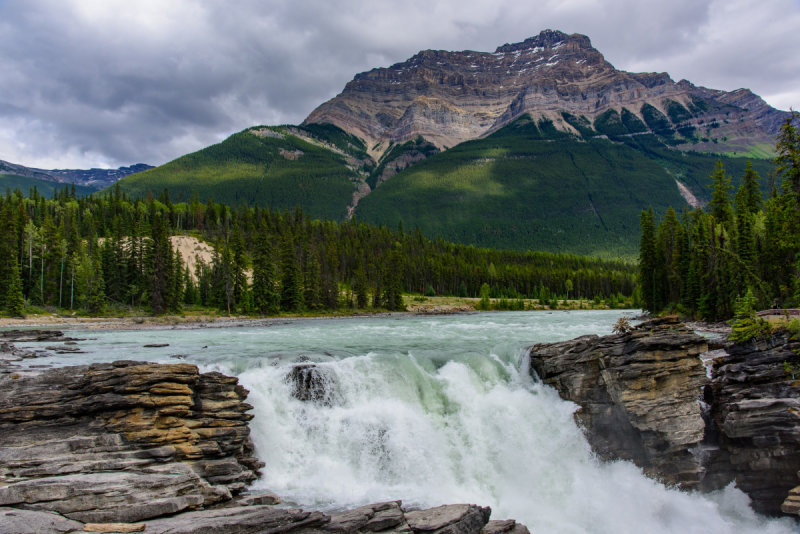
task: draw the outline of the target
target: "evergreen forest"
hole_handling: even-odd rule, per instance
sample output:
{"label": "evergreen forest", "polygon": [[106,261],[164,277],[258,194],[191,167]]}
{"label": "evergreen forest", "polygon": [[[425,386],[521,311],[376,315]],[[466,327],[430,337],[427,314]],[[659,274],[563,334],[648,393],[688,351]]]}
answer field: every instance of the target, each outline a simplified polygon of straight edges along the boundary
{"label": "evergreen forest", "polygon": [[[65,188],[49,199],[32,189],[27,197],[18,189],[0,198],[0,307],[19,317],[31,309],[85,314],[180,313],[190,307],[210,307],[232,314],[320,313],[340,309],[394,310],[403,308],[403,293],[520,299],[588,298],[619,302],[635,293],[636,267],[631,263],[560,254],[492,250],[428,239],[417,229],[410,231],[368,225],[357,221],[313,220],[300,209],[282,212],[243,205],[233,207],[210,200],[173,203],[166,189],[159,197],[131,198],[119,188],[87,197]],[[215,253],[210,263],[198,263],[192,273],[170,244],[170,235],[192,235],[212,245]]]}
{"label": "evergreen forest", "polygon": [[767,198],[762,195],[761,177],[749,164],[745,169],[735,193],[731,179],[720,160],[711,176],[711,198],[706,208],[683,212],[680,216],[671,208],[667,210],[662,220],[657,223],[652,209],[641,212],[640,287],[643,305],[649,312],[675,311],[710,321],[732,318],[744,301],[751,308],[788,308],[800,306],[800,129],[800,114],[794,111],[781,127],[776,146],[777,179],[769,184]]}

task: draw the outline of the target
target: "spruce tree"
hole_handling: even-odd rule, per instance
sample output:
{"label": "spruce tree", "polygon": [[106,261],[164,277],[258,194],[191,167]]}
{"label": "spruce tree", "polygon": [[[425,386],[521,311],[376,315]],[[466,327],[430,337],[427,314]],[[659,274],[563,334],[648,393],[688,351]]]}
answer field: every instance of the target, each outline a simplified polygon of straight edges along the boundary
{"label": "spruce tree", "polygon": [[7,287],[5,297],[6,310],[13,316],[20,317],[24,317],[24,299],[22,291],[22,281],[20,275],[20,270],[16,260],[12,258],[9,265],[8,274]]}
{"label": "spruce tree", "polygon": [[730,177],[726,175],[724,167],[721,160],[718,160],[714,170],[711,176],[711,184],[712,194],[709,206],[711,214],[718,225],[726,225],[730,223],[733,217],[730,195],[732,188]]}
{"label": "spruce tree", "polygon": [[262,314],[275,314],[278,310],[280,299],[280,295],[276,288],[277,282],[274,255],[271,243],[271,237],[267,234],[266,229],[262,228],[255,241],[253,256],[253,277],[252,290],[254,306],[257,311]]}
{"label": "spruce tree", "polygon": [[640,276],[640,284],[644,306],[647,311],[652,312],[656,312],[660,310],[657,306],[656,297],[659,292],[656,264],[657,260],[656,255],[655,228],[653,209],[651,208],[646,211],[642,211],[640,217],[640,221],[642,233],[640,244],[639,264]]}
{"label": "spruce tree", "polygon": [[303,292],[301,274],[292,236],[287,236],[284,240],[281,252],[281,293],[280,302],[281,310],[293,312],[301,311],[303,303]]}

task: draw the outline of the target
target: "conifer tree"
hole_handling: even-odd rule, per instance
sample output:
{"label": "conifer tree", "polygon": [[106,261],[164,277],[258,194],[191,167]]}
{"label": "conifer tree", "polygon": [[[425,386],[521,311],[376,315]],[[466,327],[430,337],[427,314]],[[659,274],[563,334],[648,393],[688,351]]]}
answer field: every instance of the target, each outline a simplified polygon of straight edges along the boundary
{"label": "conifer tree", "polygon": [[287,236],[284,240],[281,252],[281,295],[280,302],[281,310],[294,312],[302,310],[303,300],[303,290],[299,263],[297,258],[293,240],[291,236]]}
{"label": "conifer tree", "polygon": [[276,289],[277,281],[274,257],[270,236],[266,233],[266,228],[262,227],[256,238],[253,256],[253,277],[252,290],[254,306],[257,311],[262,314],[275,314],[278,310],[280,299],[280,295]]}
{"label": "conifer tree", "polygon": [[642,211],[640,217],[642,234],[640,244],[639,264],[641,291],[645,309],[652,312],[658,311],[660,309],[656,299],[659,292],[656,264],[657,260],[656,256],[655,227],[653,211],[651,207],[648,211]]}
{"label": "conifer tree", "polygon": [[712,189],[712,194],[709,206],[711,214],[718,225],[725,225],[731,222],[732,218],[732,210],[730,196],[732,188],[730,177],[726,175],[724,167],[721,160],[718,160],[711,177],[712,182],[710,186]]}
{"label": "conifer tree", "polygon": [[15,259],[12,259],[9,266],[8,275],[7,287],[5,295],[5,300],[6,308],[12,316],[20,317],[24,317],[24,299],[22,291],[22,282],[19,267]]}
{"label": "conifer tree", "polygon": [[363,264],[359,262],[354,274],[353,290],[356,297],[356,306],[360,309],[366,308],[368,303],[368,287],[366,275],[364,269]]}

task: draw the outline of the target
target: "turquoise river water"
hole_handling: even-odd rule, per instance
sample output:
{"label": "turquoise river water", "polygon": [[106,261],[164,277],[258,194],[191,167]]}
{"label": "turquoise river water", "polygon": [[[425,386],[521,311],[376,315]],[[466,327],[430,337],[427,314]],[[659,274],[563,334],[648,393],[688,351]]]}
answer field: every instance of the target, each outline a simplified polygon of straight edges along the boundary
{"label": "turquoise river water", "polygon": [[[559,398],[555,391],[531,378],[524,348],[532,343],[564,340],[590,333],[608,334],[617,317],[634,312],[606,311],[484,313],[433,317],[407,316],[279,321],[266,325],[121,331],[72,331],[70,335],[89,338],[78,345],[88,353],[27,360],[28,363],[61,365],[130,359],[166,362],[184,361],[237,376],[249,390],[255,416],[250,426],[258,455],[267,464],[254,488],[275,491],[289,504],[331,510],[385,500],[403,499],[405,505],[427,507],[448,503],[470,502],[493,507],[493,518],[515,518],[538,534],[610,533],[747,533],[770,534],[798,532],[794,521],[761,518],[749,510],[747,497],[734,487],[708,495],[669,489],[645,477],[631,462],[599,462],[571,417],[576,406]],[[292,397],[287,373],[299,360],[316,362],[327,383],[330,403],[301,402]],[[145,349],[144,344],[169,343],[167,347]]]}

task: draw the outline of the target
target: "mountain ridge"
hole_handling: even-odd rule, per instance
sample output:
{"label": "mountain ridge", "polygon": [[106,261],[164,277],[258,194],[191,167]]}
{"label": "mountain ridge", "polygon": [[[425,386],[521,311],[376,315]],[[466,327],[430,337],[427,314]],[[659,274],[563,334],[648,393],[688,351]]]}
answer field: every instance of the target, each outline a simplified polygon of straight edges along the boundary
{"label": "mountain ridge", "polygon": [[634,73],[618,70],[595,49],[586,35],[546,30],[519,43],[501,45],[493,52],[423,50],[404,62],[356,74],[340,94],[324,103],[309,114],[303,124],[330,123],[364,140],[376,160],[392,146],[421,136],[443,149],[468,140],[484,137],[526,114],[545,117],[563,131],[580,134],[581,130],[564,117],[564,113],[585,118],[592,126],[604,113],[628,111],[651,132],[673,137],[673,144],[679,148],[711,152],[748,151],[757,146],[771,143],[787,113],[774,109],[747,88],[729,92],[697,86],[685,80],[676,82],[666,73]]}
{"label": "mountain ridge", "polygon": [[10,175],[63,184],[75,184],[97,190],[107,187],[127,176],[153,168],[154,167],[143,163],[139,163],[114,169],[102,169],[98,168],[86,169],[56,169],[48,170],[29,167],[5,161],[0,159],[0,175]]}

